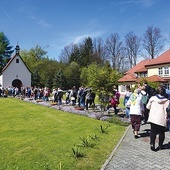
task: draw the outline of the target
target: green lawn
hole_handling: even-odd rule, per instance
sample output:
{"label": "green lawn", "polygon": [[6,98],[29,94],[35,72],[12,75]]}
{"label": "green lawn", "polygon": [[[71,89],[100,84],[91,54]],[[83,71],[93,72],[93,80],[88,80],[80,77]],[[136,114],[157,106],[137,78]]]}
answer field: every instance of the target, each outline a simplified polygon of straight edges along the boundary
{"label": "green lawn", "polygon": [[[101,121],[90,118],[61,111],[27,102],[13,98],[0,98],[1,107],[0,112],[0,169],[5,170],[14,170],[18,169],[23,170],[56,170],[60,169],[65,170],[97,170],[101,168],[106,159],[107,159],[127,128],[124,126],[118,125],[104,121]],[[72,149],[77,148],[81,145],[80,150],[84,157],[75,158]],[[96,144],[92,147],[83,147],[82,144],[84,144],[82,139],[87,139],[89,144]],[[102,133],[97,129],[100,127],[106,128],[108,125],[107,133]],[[92,138],[88,137],[92,135]]]}

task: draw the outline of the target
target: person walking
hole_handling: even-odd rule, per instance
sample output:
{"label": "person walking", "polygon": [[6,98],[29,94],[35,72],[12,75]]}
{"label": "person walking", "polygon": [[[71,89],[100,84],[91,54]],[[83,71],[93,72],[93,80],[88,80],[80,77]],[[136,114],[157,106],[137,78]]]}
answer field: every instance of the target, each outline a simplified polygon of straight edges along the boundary
{"label": "person walking", "polygon": [[130,98],[127,103],[127,107],[130,107],[130,110],[131,124],[133,131],[135,140],[136,139],[140,137],[138,133],[140,129],[141,121],[141,116],[142,116],[144,111],[144,107],[142,101],[142,96],[140,94],[140,90],[138,87],[137,90],[136,88],[132,94],[131,94]]}
{"label": "person walking", "polygon": [[[148,102],[146,106],[150,111],[149,110],[149,115],[148,122],[149,122],[151,127],[150,138],[150,149],[153,151],[155,151],[163,149],[163,144],[165,137],[165,133],[167,122],[167,115],[166,108],[168,107],[169,103],[168,99],[166,98],[166,94],[165,87],[164,89],[161,85],[160,88],[159,86],[156,92],[156,95],[151,97]],[[155,149],[155,143],[157,134],[159,134],[159,145],[157,149]]]}
{"label": "person walking", "polygon": [[113,94],[109,100],[109,102],[107,108],[108,114],[111,107],[112,108],[114,109],[115,116],[116,115],[118,114],[117,106],[118,102],[118,99],[116,97],[116,91],[113,91]]}
{"label": "person walking", "polygon": [[130,113],[129,115],[130,111],[130,109],[131,108],[127,107],[127,103],[130,98],[130,97],[132,93],[130,86],[131,85],[127,85],[126,88],[126,92],[124,98],[123,103],[126,109],[125,110],[125,116],[126,114],[125,118],[130,118]]}
{"label": "person walking", "polygon": [[141,92],[140,93],[142,97],[142,101],[144,106],[144,112],[142,116],[142,124],[146,124],[148,120],[148,112],[149,114],[147,107],[146,109],[146,105],[148,101],[148,95],[143,88],[141,88]]}

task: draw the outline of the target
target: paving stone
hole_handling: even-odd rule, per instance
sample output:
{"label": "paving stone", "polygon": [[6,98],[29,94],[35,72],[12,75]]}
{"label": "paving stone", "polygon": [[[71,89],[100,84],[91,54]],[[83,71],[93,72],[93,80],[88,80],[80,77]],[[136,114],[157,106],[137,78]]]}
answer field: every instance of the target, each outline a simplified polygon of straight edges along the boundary
{"label": "paving stone", "polygon": [[[150,148],[150,139],[149,135],[150,129],[150,124],[143,124],[145,125],[141,125],[140,131],[141,137],[142,138],[134,139],[132,129],[130,125],[128,129],[124,135],[123,139],[119,142],[119,146],[117,146],[117,149],[113,151],[110,157],[110,161],[101,168],[101,170],[152,170],[156,170],[170,169],[170,160],[169,162],[170,156],[170,133],[168,132],[165,133],[165,137],[164,146],[167,148],[156,152],[151,151]],[[158,145],[158,136],[156,142],[156,148]]]}

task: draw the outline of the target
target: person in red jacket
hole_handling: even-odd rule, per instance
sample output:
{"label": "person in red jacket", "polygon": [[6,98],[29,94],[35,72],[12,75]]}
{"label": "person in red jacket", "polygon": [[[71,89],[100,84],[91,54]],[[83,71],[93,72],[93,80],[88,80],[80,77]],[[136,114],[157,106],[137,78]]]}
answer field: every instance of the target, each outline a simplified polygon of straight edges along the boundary
{"label": "person in red jacket", "polygon": [[117,114],[118,113],[117,108],[118,103],[119,105],[119,100],[116,95],[116,91],[113,91],[113,94],[109,101],[109,104],[107,110],[109,110],[109,108],[114,108],[115,114]]}

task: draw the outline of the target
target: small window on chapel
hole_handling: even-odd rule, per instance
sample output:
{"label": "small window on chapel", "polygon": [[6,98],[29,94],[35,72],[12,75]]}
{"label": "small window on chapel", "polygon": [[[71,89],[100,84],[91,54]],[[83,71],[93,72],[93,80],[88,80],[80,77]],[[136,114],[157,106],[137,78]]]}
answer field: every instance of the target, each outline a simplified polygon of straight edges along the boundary
{"label": "small window on chapel", "polygon": [[19,63],[19,59],[16,59],[16,63]]}

